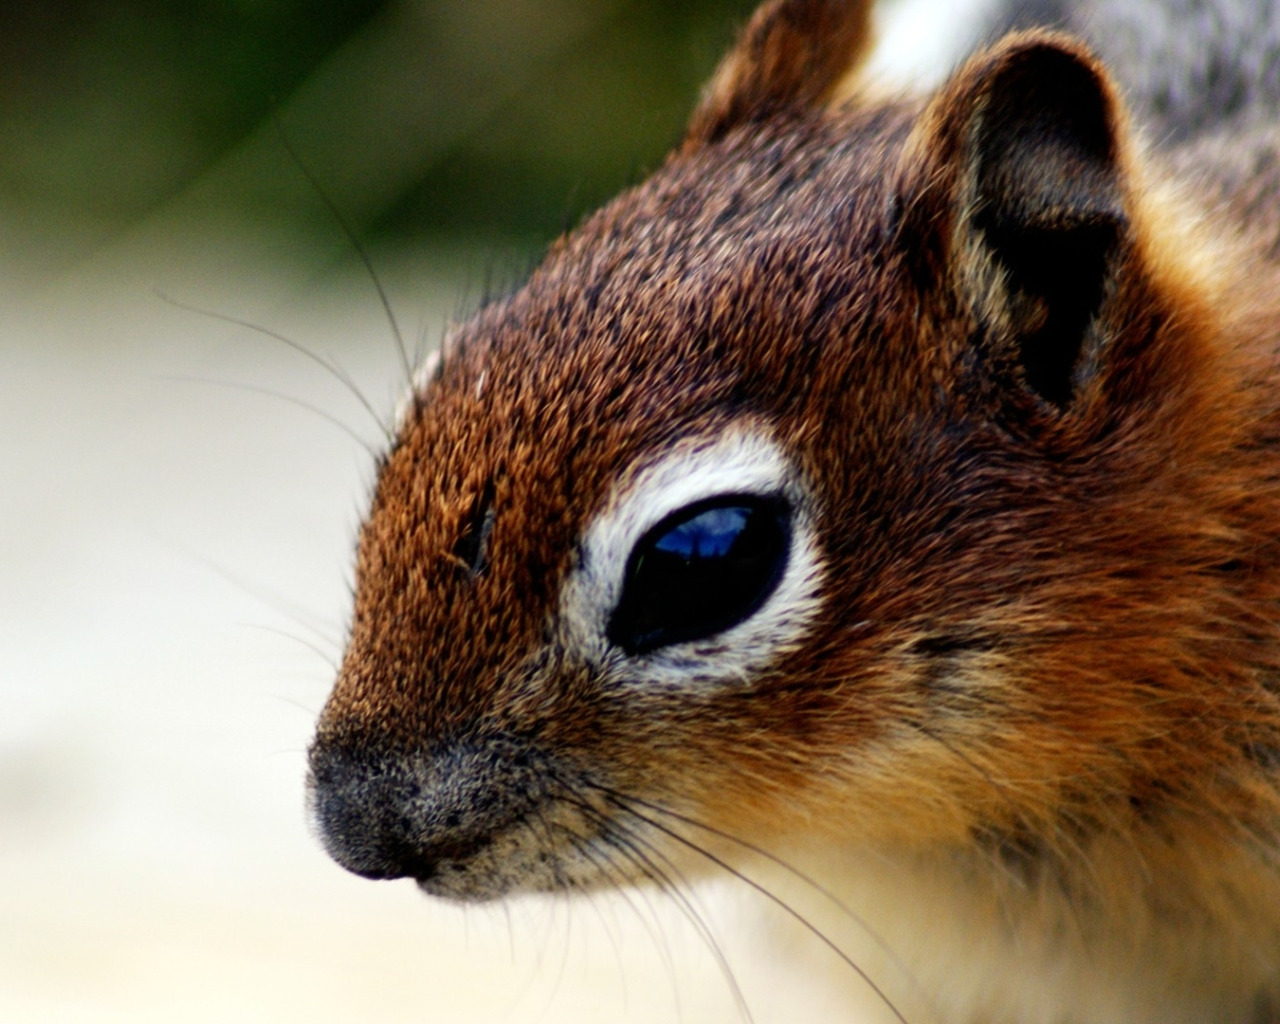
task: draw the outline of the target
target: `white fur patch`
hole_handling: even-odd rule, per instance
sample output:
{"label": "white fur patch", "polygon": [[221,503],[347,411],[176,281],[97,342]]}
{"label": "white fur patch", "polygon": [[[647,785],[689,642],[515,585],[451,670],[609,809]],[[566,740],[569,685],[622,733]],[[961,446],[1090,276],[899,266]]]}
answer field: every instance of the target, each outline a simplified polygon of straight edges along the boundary
{"label": "white fur patch", "polygon": [[[780,446],[760,428],[739,426],[719,435],[685,443],[656,460],[640,464],[626,475],[584,532],[577,563],[561,593],[561,627],[566,645],[589,663],[603,667],[612,678],[648,686],[682,686],[744,681],[796,645],[820,604],[818,593],[821,577],[812,524],[812,499]],[[621,596],[629,555],[646,532],[667,516],[690,504],[719,495],[783,496],[791,508],[791,549],[781,580],[761,608],[741,623],[710,637],[670,645],[630,657],[606,640],[607,623]]]}
{"label": "white fur patch", "polygon": [[443,356],[443,349],[436,349],[429,353],[418,367],[413,371],[411,383],[398,402],[394,414],[394,433],[399,434],[403,429],[410,412],[415,408],[427,386],[439,372]]}

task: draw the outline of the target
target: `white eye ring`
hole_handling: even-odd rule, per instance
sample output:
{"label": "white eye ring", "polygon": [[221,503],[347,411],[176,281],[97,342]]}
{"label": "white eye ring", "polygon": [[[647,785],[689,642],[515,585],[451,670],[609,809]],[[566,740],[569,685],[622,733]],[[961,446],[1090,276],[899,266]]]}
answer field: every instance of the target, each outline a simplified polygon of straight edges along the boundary
{"label": "white eye ring", "polygon": [[[565,581],[560,600],[560,636],[566,648],[585,661],[608,670],[611,676],[651,686],[705,685],[710,680],[742,681],[785,653],[802,637],[819,605],[818,592],[822,575],[814,543],[812,500],[781,446],[760,427],[739,424],[717,435],[685,442],[654,460],[639,463],[625,475],[584,530],[578,561]],[[784,498],[791,509],[791,541],[787,564],[775,589],[752,615],[720,633],[628,656],[607,641],[606,632],[610,615],[620,600],[631,551],[650,529],[674,512],[718,495],[749,495]]]}

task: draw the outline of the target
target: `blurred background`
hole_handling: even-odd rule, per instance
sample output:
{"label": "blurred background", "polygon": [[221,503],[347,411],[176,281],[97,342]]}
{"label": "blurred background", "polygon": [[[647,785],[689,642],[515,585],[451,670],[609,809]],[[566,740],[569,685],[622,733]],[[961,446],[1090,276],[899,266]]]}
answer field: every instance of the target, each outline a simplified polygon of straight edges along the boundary
{"label": "blurred background", "polygon": [[[305,748],[342,648],[354,537],[385,422],[404,387],[394,333],[420,354],[491,288],[517,280],[552,237],[661,159],[752,0],[6,0],[0,7],[0,981],[0,1022],[747,1020],[719,957],[724,956],[755,1021],[837,1018],[742,920],[767,909],[730,885],[698,896],[724,949],[713,952],[677,909],[645,894],[589,901],[533,900],[464,911],[423,900],[410,884],[361,882],[329,863],[308,831],[302,797]],[[883,5],[880,73],[895,81],[939,78],[976,32],[975,1],[903,0]],[[390,303],[387,315],[341,219],[366,249]]]}
{"label": "blurred background", "polygon": [[61,268],[157,214],[249,220],[334,243],[334,219],[300,169],[304,164],[366,242],[478,239],[535,248],[656,162],[677,137],[699,84],[752,6],[750,0],[200,0],[184,4],[151,0],[14,0],[0,8],[0,194],[15,223],[7,241],[33,270]]}

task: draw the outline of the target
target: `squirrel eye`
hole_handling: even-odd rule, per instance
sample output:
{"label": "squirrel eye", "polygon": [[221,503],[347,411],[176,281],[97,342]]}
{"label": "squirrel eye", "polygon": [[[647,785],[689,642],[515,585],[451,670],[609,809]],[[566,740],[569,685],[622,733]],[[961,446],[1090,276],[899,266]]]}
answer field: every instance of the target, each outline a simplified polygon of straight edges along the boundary
{"label": "squirrel eye", "polygon": [[668,645],[710,637],[747,619],[761,607],[781,580],[790,548],[789,506],[780,498],[730,494],[700,501],[667,516],[643,536],[629,555],[621,597],[609,620],[606,637],[629,654],[642,654]]}

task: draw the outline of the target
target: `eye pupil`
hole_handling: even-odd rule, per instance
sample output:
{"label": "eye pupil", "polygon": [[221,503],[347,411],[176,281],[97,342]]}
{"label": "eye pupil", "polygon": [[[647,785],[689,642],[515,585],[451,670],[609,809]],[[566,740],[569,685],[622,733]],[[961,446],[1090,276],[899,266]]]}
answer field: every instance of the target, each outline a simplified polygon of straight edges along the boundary
{"label": "eye pupil", "polygon": [[791,546],[787,503],[776,497],[731,495],[699,502],[669,515],[641,538],[629,557],[621,598],[610,619],[607,632],[609,640],[631,654],[639,654],[672,644],[705,638],[730,628],[756,612],[778,585]]}

